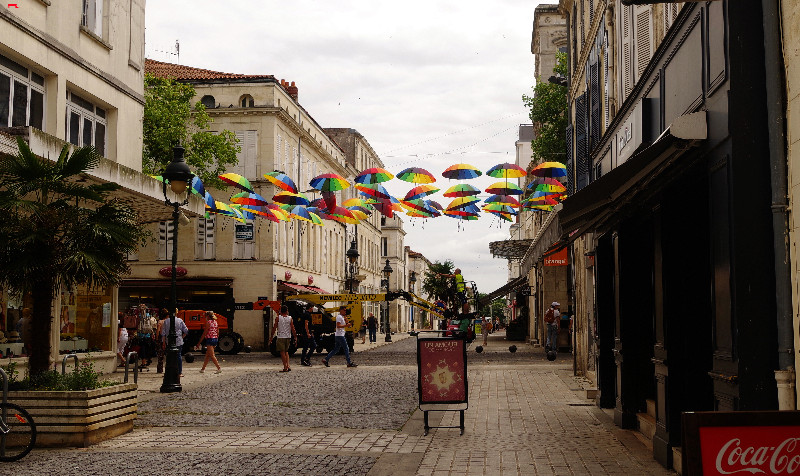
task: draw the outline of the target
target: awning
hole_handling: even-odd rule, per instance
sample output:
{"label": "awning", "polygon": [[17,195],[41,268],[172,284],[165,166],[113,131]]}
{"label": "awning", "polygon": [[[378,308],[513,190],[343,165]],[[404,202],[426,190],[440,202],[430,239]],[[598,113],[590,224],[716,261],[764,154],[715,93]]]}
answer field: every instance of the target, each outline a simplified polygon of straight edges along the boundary
{"label": "awning", "polygon": [[309,293],[315,293],[306,287],[302,285],[287,282],[283,281],[278,281],[278,290],[281,291],[290,291],[288,292],[294,291],[298,293],[304,294]]}
{"label": "awning", "polygon": [[316,286],[310,285],[308,285],[303,287],[307,288],[310,292],[311,292],[319,294],[330,294],[330,293]]}
{"label": "awning", "polygon": [[588,231],[604,231],[612,227],[623,218],[622,210],[643,203],[648,195],[655,193],[682,170],[671,166],[689,150],[707,137],[707,124],[705,111],[680,116],[650,145],[639,150],[624,163],[591,183],[556,206],[544,222],[523,260],[522,271],[527,271],[547,250],[562,248]]}
{"label": "awning", "polygon": [[480,305],[485,305],[498,297],[506,295],[528,285],[527,280],[527,276],[520,276],[513,279],[494,291],[482,297],[479,301]]}
{"label": "awning", "polygon": [[513,240],[509,239],[500,241],[490,242],[489,246],[491,254],[496,258],[519,259],[523,257],[533,241],[532,239],[527,239]]}
{"label": "awning", "polygon": [[[137,288],[154,288],[167,287],[171,286],[171,279],[154,280],[128,279],[126,280],[122,280],[118,287],[123,288],[130,287]],[[176,282],[177,287],[198,287],[202,286],[209,287],[230,287],[232,284],[232,280],[227,279],[215,280],[202,280],[178,279]]]}

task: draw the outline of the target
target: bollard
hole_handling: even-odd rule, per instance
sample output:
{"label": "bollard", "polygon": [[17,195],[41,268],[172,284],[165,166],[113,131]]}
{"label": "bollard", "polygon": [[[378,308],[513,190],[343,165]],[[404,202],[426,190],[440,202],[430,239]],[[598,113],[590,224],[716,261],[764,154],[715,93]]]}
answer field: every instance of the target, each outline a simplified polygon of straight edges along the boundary
{"label": "bollard", "polygon": [[128,383],[128,377],[129,365],[132,359],[134,363],[134,368],[133,373],[134,383],[138,383],[138,375],[139,371],[138,362],[138,355],[136,351],[132,351],[128,353],[125,365],[124,383]]}
{"label": "bollard", "polygon": [[478,353],[482,353],[484,349],[483,348],[481,345],[478,345],[475,349],[476,352]]}
{"label": "bollard", "polygon": [[79,368],[78,367],[78,357],[76,354],[72,353],[72,354],[65,355],[62,361],[62,375],[65,375],[66,370],[66,366],[67,360],[71,357],[75,359],[75,369]]}
{"label": "bollard", "polygon": [[509,350],[511,353],[515,353],[517,350],[517,349],[516,345],[511,345],[509,348]]}

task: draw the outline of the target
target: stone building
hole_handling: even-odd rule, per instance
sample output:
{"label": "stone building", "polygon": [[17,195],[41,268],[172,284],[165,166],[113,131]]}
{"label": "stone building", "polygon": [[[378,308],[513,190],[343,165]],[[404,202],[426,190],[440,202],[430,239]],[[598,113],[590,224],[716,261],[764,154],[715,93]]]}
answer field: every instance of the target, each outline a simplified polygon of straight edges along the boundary
{"label": "stone building", "polygon": [[[412,250],[406,245],[406,254],[408,262],[407,266],[408,274],[408,287],[405,289],[415,294],[423,299],[430,301],[430,297],[423,292],[423,283],[426,275],[430,270],[431,262],[421,253]],[[409,306],[408,312],[410,313],[410,328],[415,329],[431,329],[433,324],[438,318],[425,311]]]}

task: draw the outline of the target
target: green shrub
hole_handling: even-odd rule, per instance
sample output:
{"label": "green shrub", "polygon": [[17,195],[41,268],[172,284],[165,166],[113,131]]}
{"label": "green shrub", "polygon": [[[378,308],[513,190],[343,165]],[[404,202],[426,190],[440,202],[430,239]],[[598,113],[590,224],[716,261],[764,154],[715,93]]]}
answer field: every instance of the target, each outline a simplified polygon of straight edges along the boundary
{"label": "green shrub", "polygon": [[11,362],[7,365],[2,367],[8,375],[9,383],[9,390],[16,391],[75,391],[88,390],[115,385],[116,381],[100,380],[103,374],[94,369],[93,361],[87,358],[70,372],[63,374],[55,370],[43,372],[32,377],[26,375],[22,380],[18,378],[19,373],[16,362]]}

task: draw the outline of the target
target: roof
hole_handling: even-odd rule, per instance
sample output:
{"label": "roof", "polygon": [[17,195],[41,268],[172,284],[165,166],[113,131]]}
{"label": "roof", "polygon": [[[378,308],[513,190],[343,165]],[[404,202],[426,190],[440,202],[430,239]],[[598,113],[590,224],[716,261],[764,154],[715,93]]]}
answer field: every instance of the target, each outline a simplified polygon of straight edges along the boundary
{"label": "roof", "polygon": [[171,78],[179,80],[216,80],[225,79],[230,80],[234,79],[257,80],[261,80],[266,79],[275,80],[274,75],[251,75],[221,72],[175,64],[162,62],[150,59],[146,59],[145,64],[145,72],[160,78]]}

